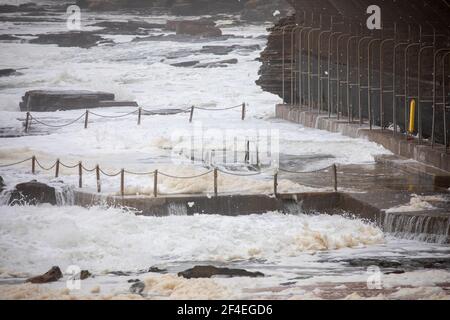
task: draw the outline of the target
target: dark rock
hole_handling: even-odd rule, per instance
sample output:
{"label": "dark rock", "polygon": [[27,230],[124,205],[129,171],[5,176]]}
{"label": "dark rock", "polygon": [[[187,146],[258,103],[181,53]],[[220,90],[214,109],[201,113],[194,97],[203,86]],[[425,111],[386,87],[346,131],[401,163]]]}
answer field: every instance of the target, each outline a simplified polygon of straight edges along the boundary
{"label": "dark rock", "polygon": [[130,292],[133,294],[137,294],[141,295],[145,288],[145,283],[144,283],[140,281],[135,283],[130,287]]}
{"label": "dark rock", "polygon": [[20,104],[21,111],[36,111],[40,112],[62,110],[83,109],[99,107],[101,101],[111,101],[115,99],[114,94],[105,92],[83,91],[85,90],[77,91],[72,90],[60,91],[33,90],[25,93]]}
{"label": "dark rock", "polygon": [[0,41],[13,41],[22,40],[21,38],[8,34],[1,34],[0,37]]}
{"label": "dark rock", "polygon": [[131,283],[136,283],[141,281],[138,279],[130,279],[126,282]]}
{"label": "dark rock", "polygon": [[61,47],[71,47],[90,48],[96,46],[100,43],[112,43],[112,40],[106,40],[102,37],[98,35],[91,32],[79,32],[73,31],[71,32],[62,33],[44,34],[38,35],[38,37],[29,41],[30,43],[41,44],[55,44]]}
{"label": "dark rock", "polygon": [[111,271],[113,272],[109,272],[109,274],[117,276],[130,276],[131,274],[130,272],[116,271]]}
{"label": "dark rock", "polygon": [[388,275],[393,274],[403,274],[406,272],[403,270],[396,270],[392,271],[386,272],[384,274]]}
{"label": "dark rock", "polygon": [[204,37],[197,35],[198,36],[188,35],[184,35],[170,34],[168,35],[154,35],[143,37],[137,37],[132,40],[132,42],[155,41],[161,42],[162,41],[167,41],[191,43],[198,43],[208,41],[223,41],[234,38],[243,38],[243,37],[232,35],[225,35],[213,37]]}
{"label": "dark rock", "polygon": [[5,186],[3,178],[0,176],[0,193],[3,191]]}
{"label": "dark rock", "polygon": [[92,275],[88,270],[82,270],[80,273],[80,280],[84,280],[93,276]]}
{"label": "dark rock", "polygon": [[9,201],[9,205],[24,204],[35,205],[37,204],[48,203],[56,206],[56,195],[55,188],[49,186],[45,184],[38,182],[34,180],[30,182],[18,184],[12,192]]}
{"label": "dark rock", "polygon": [[161,274],[167,273],[167,270],[165,269],[161,269],[157,267],[153,266],[149,268],[148,272],[153,273],[163,273]]}
{"label": "dark rock", "polygon": [[150,29],[160,29],[165,28],[166,24],[160,24],[150,23],[143,21],[125,21],[127,22],[119,21],[103,21],[90,25],[92,26],[105,28],[100,31],[96,31],[97,33],[110,34],[142,34],[146,35]]}
{"label": "dark rock", "polygon": [[250,272],[246,270],[240,269],[219,268],[212,266],[196,266],[192,268],[178,273],[178,276],[183,277],[188,279],[195,278],[210,278],[214,276],[240,277],[264,277],[264,274],[260,272]]}
{"label": "dark rock", "polygon": [[26,282],[32,283],[35,284],[40,284],[58,281],[60,279],[64,276],[63,275],[59,267],[55,266],[45,273],[45,274],[27,279]]}
{"label": "dark rock", "polygon": [[197,20],[191,21],[186,20],[182,21],[178,21],[176,24],[176,35],[186,35],[206,37],[217,37],[222,35],[220,28],[216,27],[214,22],[201,20]]}
{"label": "dark rock", "polygon": [[210,68],[225,67],[229,64],[237,64],[239,60],[235,59],[227,59],[229,60],[224,60],[206,63],[203,63],[195,65],[195,68]]}
{"label": "dark rock", "polygon": [[193,61],[188,61],[177,63],[171,64],[171,66],[178,67],[191,67],[196,65],[200,63],[200,61],[195,60]]}
{"label": "dark rock", "polygon": [[5,77],[13,75],[16,75],[17,73],[18,72],[14,69],[0,69],[0,77]]}
{"label": "dark rock", "polygon": [[259,45],[253,45],[245,46],[237,45],[233,45],[231,46],[203,46],[200,52],[203,53],[219,55],[225,55],[233,51],[238,50],[252,51],[259,50],[261,49]]}

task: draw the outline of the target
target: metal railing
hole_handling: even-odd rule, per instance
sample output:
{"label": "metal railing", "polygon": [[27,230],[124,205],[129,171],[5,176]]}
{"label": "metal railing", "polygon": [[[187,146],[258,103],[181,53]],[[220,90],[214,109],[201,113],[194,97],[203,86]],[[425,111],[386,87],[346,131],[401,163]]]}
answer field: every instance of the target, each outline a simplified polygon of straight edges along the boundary
{"label": "metal railing", "polygon": [[125,197],[125,178],[126,174],[134,176],[153,176],[153,197],[158,197],[158,176],[174,179],[193,180],[209,175],[213,172],[213,180],[214,194],[216,197],[219,195],[218,186],[219,173],[226,175],[240,177],[251,177],[258,176],[272,172],[273,174],[273,194],[278,196],[278,176],[279,172],[299,175],[304,174],[312,174],[322,172],[327,172],[331,169],[332,188],[336,193],[338,190],[337,164],[334,164],[328,167],[317,170],[309,171],[293,171],[288,169],[278,168],[274,170],[273,168],[263,171],[259,171],[252,173],[229,172],[216,167],[203,173],[190,176],[179,176],[173,175],[156,170],[145,172],[136,172],[124,169],[111,173],[104,171],[98,164],[93,168],[88,168],[80,161],[72,165],[66,164],[58,159],[50,166],[45,166],[38,160],[36,156],[31,157],[14,163],[4,164],[0,164],[0,168],[13,167],[31,161],[31,173],[35,176],[38,167],[45,171],[54,171],[55,178],[60,177],[60,168],[75,169],[78,171],[78,188],[83,188],[83,182],[84,172],[91,173],[95,172],[96,178],[96,189],[98,193],[102,192],[101,176],[112,177],[120,176],[120,196]]}
{"label": "metal railing", "polygon": [[[298,24],[291,23],[274,30],[282,30],[282,61],[281,65],[282,85],[282,96],[284,103],[316,111],[320,114],[324,112],[330,117],[345,117],[349,123],[354,123],[356,118],[360,126],[368,124],[370,131],[376,126],[384,130],[391,126],[393,135],[403,134],[408,140],[416,136],[419,144],[424,143],[424,138],[429,139],[429,144],[433,147],[440,143],[447,152],[449,145],[448,136],[449,82],[450,48],[446,48],[450,35],[446,34],[438,34],[433,24],[393,23],[382,28],[391,27],[387,31],[373,32],[365,28],[361,22],[341,16],[324,15],[313,12],[302,11],[304,19]],[[286,35],[291,37],[290,57],[286,56],[285,43]],[[416,103],[415,117],[410,117],[411,110],[409,106],[413,99]],[[433,62],[432,66],[424,71],[424,59],[426,55],[431,58],[426,62]],[[409,132],[408,119],[414,119],[413,132]],[[374,67],[376,52],[379,56],[378,68]],[[313,48],[317,48],[316,54],[318,62],[313,61]],[[392,76],[392,88],[386,81]],[[324,16],[329,17],[330,23],[324,23]],[[311,85],[317,76],[317,86]],[[290,65],[290,79],[286,70]],[[367,96],[367,103],[364,102],[363,94]],[[424,89],[432,84],[433,89]],[[352,50],[354,40],[358,41]],[[412,84],[417,87],[413,93]],[[353,107],[356,100],[358,109]],[[356,71],[358,79],[353,78]],[[388,71],[388,59],[391,64]],[[291,85],[286,85],[289,78]],[[367,58],[367,64],[362,62]],[[323,59],[322,53],[327,54]],[[352,59],[357,54],[356,60]]]}

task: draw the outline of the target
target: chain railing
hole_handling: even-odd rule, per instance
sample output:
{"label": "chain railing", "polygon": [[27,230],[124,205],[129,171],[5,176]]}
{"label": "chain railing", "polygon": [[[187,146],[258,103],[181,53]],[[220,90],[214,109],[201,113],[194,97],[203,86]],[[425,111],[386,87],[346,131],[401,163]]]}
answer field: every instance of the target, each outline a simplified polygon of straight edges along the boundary
{"label": "chain railing", "polygon": [[96,172],[97,193],[101,193],[101,176],[112,177],[120,176],[120,193],[123,198],[125,195],[125,174],[136,176],[153,176],[153,183],[154,187],[153,192],[153,197],[158,198],[158,176],[160,176],[172,179],[193,180],[204,177],[213,173],[214,196],[219,196],[218,185],[219,173],[230,176],[245,177],[254,177],[273,172],[273,195],[278,196],[278,173],[281,172],[300,175],[301,174],[310,174],[322,172],[326,172],[331,169],[333,185],[333,189],[336,193],[338,190],[337,167],[336,163],[330,166],[322,169],[310,171],[293,171],[281,168],[271,169],[256,172],[251,174],[225,171],[216,167],[212,170],[192,176],[179,176],[173,175],[156,170],[147,172],[135,172],[128,170],[122,169],[116,172],[110,173],[103,170],[98,164],[93,168],[87,168],[81,161],[73,165],[69,165],[62,162],[58,159],[50,166],[45,166],[38,160],[36,156],[33,156],[24,160],[8,164],[0,164],[0,168],[12,167],[26,162],[31,160],[31,171],[33,175],[36,174],[36,166],[45,171],[54,171],[55,178],[59,178],[61,166],[67,169],[78,169],[78,188],[83,188],[83,172],[91,173]]}
{"label": "chain railing", "polygon": [[[73,125],[74,124],[83,119],[84,119],[84,128],[87,129],[89,124],[89,117],[92,116],[100,118],[111,119],[116,119],[129,117],[137,114],[137,125],[142,125],[142,115],[156,115],[159,113],[139,107],[138,109],[124,114],[116,115],[107,115],[99,114],[93,111],[87,110],[82,114],[74,119],[70,120],[66,123],[62,124],[53,124],[46,122],[39,118],[34,116],[31,112],[27,112],[24,125],[25,132],[28,133],[33,122],[51,128],[61,128]],[[225,111],[234,109],[241,108],[241,120],[244,121],[246,117],[247,104],[243,102],[242,104],[230,107],[224,108],[211,108],[199,107],[193,106],[185,109],[181,109],[176,112],[169,113],[173,115],[190,112],[189,122],[193,122],[194,111],[195,109],[203,111],[207,111],[211,112],[218,111]]]}

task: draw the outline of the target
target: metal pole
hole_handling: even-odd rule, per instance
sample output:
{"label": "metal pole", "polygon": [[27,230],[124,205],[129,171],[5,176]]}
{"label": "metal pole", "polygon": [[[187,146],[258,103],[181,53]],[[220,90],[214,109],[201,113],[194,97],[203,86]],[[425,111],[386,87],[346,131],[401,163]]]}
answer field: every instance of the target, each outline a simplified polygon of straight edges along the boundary
{"label": "metal pole", "polygon": [[[369,42],[368,47],[368,87],[367,91],[368,95],[368,113],[369,129],[372,130],[373,126],[373,113],[371,97],[372,95],[372,90],[376,90],[372,88],[372,71],[373,63],[372,50],[373,46],[376,42],[380,42],[383,40],[381,39],[374,39]],[[382,76],[380,73],[380,77]]]}
{"label": "metal pole", "polygon": [[101,193],[101,182],[100,173],[100,169],[99,165],[96,165],[96,176],[97,188],[97,192],[100,193]]}
{"label": "metal pole", "polygon": [[86,110],[85,117],[85,121],[84,128],[87,129],[88,127],[89,111],[90,110]]}
{"label": "metal pole", "polygon": [[[394,42],[394,47],[395,45],[396,39],[394,38],[390,38],[392,39],[386,39],[381,42],[380,47],[380,63],[379,67],[380,79],[380,103],[379,107],[380,115],[380,126],[382,131],[383,131],[385,127],[384,122],[384,71],[384,57],[383,53],[384,45],[390,41]],[[392,90],[388,90],[391,91],[392,93]]]}
{"label": "metal pole", "polygon": [[421,42],[416,42],[418,43],[413,43],[409,45],[405,48],[404,57],[405,63],[404,68],[405,68],[404,72],[404,76],[405,96],[405,107],[404,114],[405,134],[408,139],[407,121],[408,115],[408,109],[409,105],[408,102],[409,96],[408,92],[409,82],[409,72],[408,55],[408,50],[416,46],[421,46]]}
{"label": "metal pole", "polygon": [[450,52],[448,52],[444,55],[443,60],[443,68],[442,77],[443,77],[442,81],[443,93],[442,91],[443,97],[443,106],[444,126],[444,137],[445,151],[447,154],[448,148],[448,142],[447,121],[446,117],[447,111],[447,107],[446,102],[447,98],[446,91],[446,76],[446,66],[445,61],[450,54]]}
{"label": "metal pole", "polygon": [[337,120],[340,120],[341,104],[341,90],[340,69],[340,63],[339,46],[340,40],[344,39],[345,37],[352,36],[349,34],[344,34],[340,36],[339,36],[337,40],[337,55],[338,53],[337,62],[338,69],[337,72]]}
{"label": "metal pole", "polygon": [[396,100],[397,102],[396,85],[396,74],[397,70],[396,61],[396,52],[398,47],[410,44],[407,42],[399,42],[401,43],[397,43],[394,47],[393,56],[393,104],[392,108],[393,114],[393,121],[394,129],[393,134],[396,135],[397,133],[397,113],[396,115],[397,109],[397,105]]}
{"label": "metal pole", "polygon": [[36,157],[34,156],[32,156],[32,174],[34,175],[36,171],[35,169],[36,167]]}
{"label": "metal pole", "polygon": [[[363,123],[362,111],[362,107],[361,100],[362,100],[361,93],[361,57],[361,48],[362,44],[365,40],[369,40],[373,38],[372,36],[365,36],[367,37],[362,37],[358,42],[358,62],[357,69],[358,79],[357,83],[358,89],[358,111],[359,121],[360,127]],[[370,55],[369,57],[369,65],[370,63]],[[352,111],[352,115],[353,117],[353,113]]]}
{"label": "metal pole", "polygon": [[321,64],[321,60],[322,62],[321,55],[321,40],[323,35],[326,34],[330,34],[332,33],[334,18],[335,17],[331,16],[330,21],[330,29],[323,31],[319,34],[318,41],[318,105],[318,111],[319,115],[322,110],[323,105],[322,96],[322,83]]}
{"label": "metal pole", "polygon": [[[433,106],[432,115],[433,113],[432,122],[432,148],[434,148],[435,142],[435,131],[436,113],[437,103],[436,99],[437,97],[437,93],[436,80],[437,76],[436,72],[437,72],[436,68],[437,64],[437,58],[440,53],[446,52],[450,52],[450,48],[444,48],[438,50],[434,53],[433,66]],[[445,88],[442,89],[445,91]],[[444,107],[445,109],[445,105],[444,103]]]}
{"label": "metal pole", "polygon": [[346,85],[347,91],[347,98],[346,96],[347,102],[347,109],[348,123],[352,123],[353,113],[353,109],[350,102],[350,85],[351,87],[350,80],[350,44],[353,39],[362,38],[359,36],[352,36],[347,39],[347,67],[346,65],[347,75]]}
{"label": "metal pole", "polygon": [[216,167],[214,170],[214,194],[216,198],[218,195],[218,170]]}
{"label": "metal pole", "polygon": [[26,115],[25,129],[25,133],[28,133],[29,129],[30,121],[30,112],[27,112]]}
{"label": "metal pole", "polygon": [[194,109],[195,108],[193,105],[191,108],[189,121],[191,124],[193,119]]}
{"label": "metal pole", "polygon": [[56,161],[55,174],[55,178],[58,178],[59,177],[60,165],[60,159],[57,159]]}
{"label": "metal pole", "polygon": [[158,170],[155,170],[154,175],[154,188],[153,193],[155,198],[159,197],[158,196]]}
{"label": "metal pole", "polygon": [[418,134],[419,144],[423,143],[422,142],[423,137],[422,126],[422,120],[421,115],[422,111],[421,102],[422,102],[421,97],[421,84],[422,66],[422,55],[424,51],[429,49],[433,49],[433,53],[435,48],[434,46],[424,46],[426,47],[422,47],[419,51],[418,62],[418,80],[417,78],[418,84],[418,97],[417,101],[418,121]]}
{"label": "metal pole", "polygon": [[82,162],[79,162],[78,167],[79,171],[78,169],[79,173],[79,188],[82,188],[83,183],[81,182],[83,182],[82,177],[83,173]]}
{"label": "metal pole", "polygon": [[332,48],[333,38],[335,35],[339,35],[343,33],[341,32],[336,32],[331,34],[329,38],[328,63],[328,76],[327,74],[328,80],[328,116],[330,119],[332,112],[332,104],[331,99],[332,101],[331,79],[331,64]]}
{"label": "metal pole", "polygon": [[142,109],[140,106],[138,109],[138,125],[141,125],[141,119]]}

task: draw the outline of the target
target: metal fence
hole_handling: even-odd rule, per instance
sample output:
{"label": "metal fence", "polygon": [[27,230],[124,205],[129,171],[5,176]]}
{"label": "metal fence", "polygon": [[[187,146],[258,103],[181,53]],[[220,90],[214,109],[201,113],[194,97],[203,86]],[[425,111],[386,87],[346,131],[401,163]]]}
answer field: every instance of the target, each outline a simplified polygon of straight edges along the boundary
{"label": "metal fence", "polygon": [[445,147],[446,152],[449,146],[448,135],[450,82],[449,77],[450,51],[448,34],[438,34],[434,25],[428,21],[425,25],[393,23],[389,25],[385,24],[382,30],[369,30],[361,21],[339,16],[322,15],[313,12],[297,11],[297,20],[273,29],[271,36],[281,37],[281,95],[285,103],[315,111],[346,120],[351,123],[367,124],[371,130],[377,125],[381,130],[392,129],[393,135],[402,134],[409,138],[415,137],[418,143],[425,143],[427,138],[434,148],[437,143]]}

